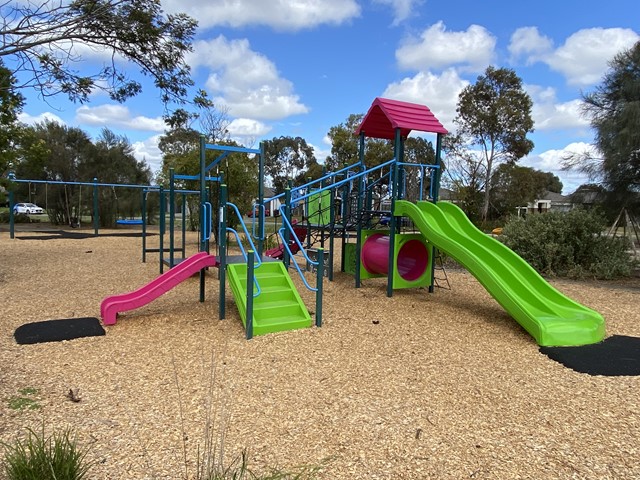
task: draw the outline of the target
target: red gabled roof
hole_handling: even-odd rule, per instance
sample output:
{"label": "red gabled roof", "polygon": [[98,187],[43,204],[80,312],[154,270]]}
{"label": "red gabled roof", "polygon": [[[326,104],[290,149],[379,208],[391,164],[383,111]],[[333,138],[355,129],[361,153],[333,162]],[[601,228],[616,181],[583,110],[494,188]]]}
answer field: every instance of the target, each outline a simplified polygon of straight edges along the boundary
{"label": "red gabled roof", "polygon": [[427,106],[377,97],[373,103],[356,132],[357,136],[362,132],[368,137],[390,139],[395,139],[395,128],[400,128],[402,137],[406,138],[412,130],[424,132],[446,134],[448,132],[433,114]]}

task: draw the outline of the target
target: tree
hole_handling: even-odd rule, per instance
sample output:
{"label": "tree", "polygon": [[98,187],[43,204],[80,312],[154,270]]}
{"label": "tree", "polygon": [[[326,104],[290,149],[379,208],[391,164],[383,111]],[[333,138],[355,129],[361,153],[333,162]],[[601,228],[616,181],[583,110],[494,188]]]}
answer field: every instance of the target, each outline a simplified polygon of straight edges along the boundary
{"label": "tree", "polygon": [[299,176],[304,169],[310,167],[316,161],[312,147],[310,147],[302,137],[290,137],[280,136],[264,142],[265,166],[265,174],[271,177],[273,184],[276,193],[282,193],[287,186],[288,179],[293,179]]}
{"label": "tree", "polygon": [[640,41],[633,47],[616,55],[609,64],[610,68],[604,76],[601,84],[596,87],[594,91],[583,95],[584,113],[588,116],[595,131],[595,145],[602,158],[585,157],[576,162],[585,170],[592,174],[600,174],[604,184],[609,192],[609,205],[615,205],[618,210],[625,205],[636,212],[640,211]]}
{"label": "tree", "polygon": [[[183,57],[192,49],[191,44],[197,25],[196,21],[184,14],[165,15],[158,0],[73,0],[69,2],[46,0],[37,3],[16,1],[3,3],[0,10],[3,22],[2,33],[3,41],[0,47],[0,58],[12,59],[16,72],[24,73],[23,80],[16,88],[32,87],[43,97],[64,93],[73,101],[86,102],[93,91],[104,90],[113,100],[121,102],[140,93],[142,89],[140,82],[131,79],[120,66],[120,58],[137,65],[143,75],[151,78],[160,91],[163,104],[172,101],[182,102],[192,81],[189,68]],[[83,60],[81,52],[84,47],[107,54],[110,60],[106,65],[87,75],[80,73],[73,67]]]}
{"label": "tree", "polygon": [[8,68],[7,69],[0,58],[0,176],[4,176],[11,167],[15,161],[17,152],[16,145],[22,131],[22,127],[18,120],[18,116],[22,110],[24,103],[24,98],[15,88],[16,79]]}
{"label": "tree", "polygon": [[[328,170],[333,171],[341,168],[345,165],[350,165],[359,161],[359,137],[354,134],[364,118],[364,114],[351,114],[348,118],[346,122],[330,128],[328,135],[332,142],[331,155],[327,157],[325,164]],[[365,165],[369,168],[373,167],[392,159],[394,154],[391,141],[380,139],[366,138],[365,161]]]}
{"label": "tree", "polygon": [[466,185],[484,189],[481,213],[482,220],[486,220],[489,210],[491,190],[491,178],[494,167],[503,162],[515,163],[533,149],[533,142],[527,138],[527,134],[533,131],[533,121],[531,117],[532,100],[523,89],[521,80],[512,69],[500,68],[489,66],[483,75],[479,76],[476,83],[468,86],[460,93],[454,122],[458,128],[456,134],[445,136],[444,147],[448,155],[461,160],[461,164],[474,176],[480,174],[482,181],[481,186],[476,177]]}
{"label": "tree", "polygon": [[[67,182],[90,182],[95,178],[104,183],[137,184],[148,185],[151,180],[151,171],[145,163],[134,158],[132,146],[126,137],[118,136],[106,128],[94,145],[89,136],[79,128],[64,126],[52,121],[46,121],[28,129],[22,144],[22,157],[17,165],[16,172],[18,178]],[[45,206],[52,222],[59,224],[68,224],[83,213],[92,212],[91,196],[87,191],[87,187],[76,185],[50,185],[37,191],[35,200]],[[138,213],[140,202],[139,191],[118,190],[101,187],[99,191],[100,224],[104,227],[111,227],[115,225],[116,216],[122,202],[123,208],[129,204],[128,214]],[[28,184],[20,184],[17,189],[20,195],[32,195]]]}
{"label": "tree", "polygon": [[512,164],[501,164],[494,171],[491,181],[491,205],[497,218],[504,217],[514,213],[518,207],[524,206],[538,198],[546,191],[561,193],[562,189],[562,184],[559,178],[551,173],[541,171],[528,167],[524,167]]}

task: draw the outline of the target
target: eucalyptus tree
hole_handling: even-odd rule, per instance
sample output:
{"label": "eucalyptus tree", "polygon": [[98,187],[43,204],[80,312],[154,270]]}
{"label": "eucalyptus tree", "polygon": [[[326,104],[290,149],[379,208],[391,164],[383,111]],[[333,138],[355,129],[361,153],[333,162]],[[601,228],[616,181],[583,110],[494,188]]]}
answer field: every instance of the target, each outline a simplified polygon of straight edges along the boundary
{"label": "eucalyptus tree", "polygon": [[476,83],[465,87],[459,96],[455,120],[456,132],[445,137],[444,146],[448,157],[453,157],[453,165],[457,160],[476,176],[481,176],[466,184],[483,190],[483,198],[480,213],[483,220],[487,219],[491,195],[491,178],[495,167],[501,163],[515,163],[530,152],[535,144],[526,136],[533,131],[534,122],[531,115],[532,101],[528,94],[524,91],[521,80],[512,69],[489,67],[477,79]]}
{"label": "eucalyptus tree", "polygon": [[[27,2],[16,0],[8,0],[0,5],[2,42],[0,46],[0,57],[11,64],[18,81],[16,88],[34,88],[43,99],[58,94],[67,95],[72,101],[87,102],[91,94],[97,90],[106,92],[112,100],[121,102],[142,92],[142,83],[130,77],[126,69],[127,63],[135,65],[143,75],[149,78],[160,92],[162,102],[166,104],[173,101],[182,102],[193,82],[190,76],[190,69],[185,60],[185,55],[193,49],[191,44],[198,23],[184,13],[166,15],[159,0],[87,0]],[[87,57],[98,55],[106,61],[91,63],[86,61]],[[78,70],[81,62],[84,71]]]}

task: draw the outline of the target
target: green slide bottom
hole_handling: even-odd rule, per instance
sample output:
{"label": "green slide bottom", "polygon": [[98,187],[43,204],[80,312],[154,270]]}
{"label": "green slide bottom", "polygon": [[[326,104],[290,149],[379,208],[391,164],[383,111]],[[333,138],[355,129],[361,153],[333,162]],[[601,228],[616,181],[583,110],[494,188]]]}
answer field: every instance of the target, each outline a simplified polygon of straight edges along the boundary
{"label": "green slide bottom", "polygon": [[496,300],[541,346],[575,346],[597,343],[603,340],[605,333],[604,319],[599,313],[576,302],[562,294],[541,277],[528,263],[506,246],[475,227],[460,208],[448,202],[441,203],[396,201],[394,216],[408,216],[425,237],[437,247],[466,268],[486,289]]}
{"label": "green slide bottom", "polygon": [[[254,295],[260,288],[260,294],[253,299],[253,336],[281,331],[299,329],[311,326],[311,317],[291,279],[286,268],[282,262],[265,262],[253,271],[259,287],[254,286]],[[228,265],[227,269],[229,281],[241,318],[245,327],[247,323],[247,263],[242,263]]]}

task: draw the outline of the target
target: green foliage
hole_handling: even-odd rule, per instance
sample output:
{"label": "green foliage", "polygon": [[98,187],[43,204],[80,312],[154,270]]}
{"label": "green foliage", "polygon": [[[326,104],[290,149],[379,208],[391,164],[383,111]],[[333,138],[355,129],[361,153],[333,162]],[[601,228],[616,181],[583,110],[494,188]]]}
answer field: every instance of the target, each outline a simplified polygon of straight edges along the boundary
{"label": "green foliage", "polygon": [[25,387],[18,391],[19,395],[14,395],[8,399],[8,405],[10,409],[15,410],[37,410],[41,408],[40,404],[38,402],[37,396],[39,392],[38,390],[32,387]]}
{"label": "green foliage", "polygon": [[44,427],[39,433],[27,428],[28,434],[25,440],[18,439],[12,444],[3,444],[5,456],[3,466],[4,472],[8,480],[78,480],[83,479],[92,465],[86,461],[87,451],[79,448],[69,429],[59,433],[54,432],[51,436],[45,436]]}
{"label": "green foliage", "polygon": [[603,158],[597,159],[586,157],[576,162],[581,168],[594,176],[601,177],[608,192],[608,204],[618,211],[625,206],[636,213],[640,212],[640,40],[630,49],[617,54],[610,63],[610,69],[604,76],[601,84],[592,92],[584,95],[584,111],[589,117],[596,134],[594,143]]}
{"label": "green foliage", "polygon": [[499,218],[515,213],[516,208],[524,206],[538,198],[546,191],[558,193],[562,192],[562,184],[558,177],[550,173],[542,172],[532,168],[519,166],[512,164],[501,164],[494,171],[491,181],[491,201],[493,218]]}
{"label": "green foliage", "polygon": [[[523,88],[521,80],[512,69],[496,68],[489,66],[483,75],[479,76],[476,83],[468,86],[460,93],[457,108],[457,117],[453,120],[457,127],[456,134],[446,136],[443,145],[449,156],[465,160],[461,164],[467,171],[458,176],[463,177],[473,175],[470,181],[463,181],[461,186],[477,188],[479,192],[485,190],[481,213],[483,219],[487,219],[490,201],[491,182],[494,166],[504,162],[515,163],[533,149],[533,142],[527,138],[527,134],[533,131],[533,121],[531,116],[532,100]],[[448,161],[448,171],[453,167]]]}
{"label": "green foliage", "polygon": [[569,212],[549,212],[544,214],[530,215],[525,219],[513,218],[505,225],[500,239],[523,258],[541,274],[574,277],[574,278],[591,277],[606,279],[630,275],[631,260],[626,251],[627,246],[624,239],[607,237],[601,234],[606,226],[603,216],[596,212],[575,209]]}
{"label": "green foliage", "polygon": [[[116,135],[106,128],[93,144],[87,133],[76,127],[68,127],[48,120],[28,129],[22,144],[23,157],[16,167],[16,178],[70,182],[92,182],[95,177],[102,183],[149,185],[151,181],[151,171],[143,161],[137,161],[133,154],[133,148],[126,137]],[[92,187],[76,185],[21,184],[15,184],[16,202],[30,200],[46,208],[50,219],[55,224],[70,225],[78,218],[93,214]],[[128,216],[140,215],[141,196],[137,189],[111,189],[102,187],[98,190],[100,226],[105,227],[114,227],[118,212]]]}
{"label": "green foliage", "polygon": [[[3,25],[0,57],[8,57],[17,65],[25,81],[23,86],[36,89],[43,98],[62,93],[73,101],[86,102],[93,91],[104,91],[115,101],[121,102],[142,92],[142,84],[130,78],[122,68],[121,58],[138,67],[142,74],[149,78],[160,92],[163,103],[173,101],[182,102],[192,82],[189,66],[184,61],[185,55],[192,50],[191,43],[197,27],[196,21],[182,13],[165,15],[159,0],[76,0],[69,2],[40,2],[37,9],[27,3],[15,2],[3,5],[2,14]],[[81,58],[73,49],[77,43],[105,52],[112,62],[94,63],[96,70],[90,75],[80,75],[75,65]],[[14,28],[17,18],[22,28]]]}
{"label": "green foliage", "polygon": [[282,193],[287,186],[287,180],[302,177],[301,183],[304,183],[305,170],[310,168],[312,164],[317,163],[314,155],[313,148],[309,146],[303,138],[299,137],[290,137],[280,136],[264,142],[265,166],[265,174],[271,177],[276,195]]}
{"label": "green foliage", "polygon": [[11,70],[6,68],[0,57],[0,177],[4,175],[14,164],[16,156],[16,150],[15,146],[19,143],[19,138],[21,134],[22,128],[18,120],[18,116],[21,112],[24,104],[24,97],[16,91],[16,80]]}

